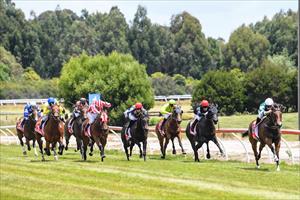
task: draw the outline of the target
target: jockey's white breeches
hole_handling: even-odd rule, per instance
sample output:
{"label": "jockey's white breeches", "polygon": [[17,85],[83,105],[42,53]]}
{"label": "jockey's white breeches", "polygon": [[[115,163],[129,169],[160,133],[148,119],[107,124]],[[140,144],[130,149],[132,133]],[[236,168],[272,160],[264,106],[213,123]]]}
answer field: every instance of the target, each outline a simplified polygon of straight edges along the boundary
{"label": "jockey's white breeches", "polygon": [[92,113],[88,112],[87,114],[88,120],[89,118],[89,123],[92,124],[96,118],[98,114],[96,113]]}

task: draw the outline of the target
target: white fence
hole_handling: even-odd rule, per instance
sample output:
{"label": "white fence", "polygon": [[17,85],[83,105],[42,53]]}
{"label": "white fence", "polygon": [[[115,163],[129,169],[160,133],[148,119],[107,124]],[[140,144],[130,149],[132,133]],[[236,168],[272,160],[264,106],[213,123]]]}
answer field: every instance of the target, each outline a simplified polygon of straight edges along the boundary
{"label": "white fence", "polygon": [[[7,100],[5,99],[1,99],[0,101],[0,105],[12,104],[16,105],[17,104],[25,104],[29,102],[34,101],[39,104],[41,104],[47,102],[47,99],[11,99]],[[154,96],[155,100],[162,100],[166,101],[170,99],[179,100],[185,100],[192,99],[192,96],[189,94],[185,94],[187,95],[179,95],[161,96]]]}

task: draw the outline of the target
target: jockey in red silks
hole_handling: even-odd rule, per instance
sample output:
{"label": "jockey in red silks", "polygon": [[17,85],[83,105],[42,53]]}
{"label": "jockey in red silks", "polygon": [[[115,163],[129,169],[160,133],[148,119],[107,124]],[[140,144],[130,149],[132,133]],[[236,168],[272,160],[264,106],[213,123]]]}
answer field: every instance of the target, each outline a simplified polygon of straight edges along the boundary
{"label": "jockey in red silks", "polygon": [[111,106],[111,104],[107,102],[100,100],[93,100],[92,104],[89,107],[87,111],[87,116],[89,120],[89,123],[87,125],[85,130],[88,130],[88,128],[94,121],[99,113],[101,113],[104,108],[110,108]]}

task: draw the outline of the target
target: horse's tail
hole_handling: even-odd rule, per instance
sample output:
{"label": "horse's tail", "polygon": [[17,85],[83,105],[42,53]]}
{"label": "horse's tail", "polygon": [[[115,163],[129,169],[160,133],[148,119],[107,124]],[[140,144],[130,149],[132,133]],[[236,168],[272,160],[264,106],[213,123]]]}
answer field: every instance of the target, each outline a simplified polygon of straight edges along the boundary
{"label": "horse's tail", "polygon": [[248,130],[246,131],[243,133],[242,132],[242,137],[244,137],[248,136]]}

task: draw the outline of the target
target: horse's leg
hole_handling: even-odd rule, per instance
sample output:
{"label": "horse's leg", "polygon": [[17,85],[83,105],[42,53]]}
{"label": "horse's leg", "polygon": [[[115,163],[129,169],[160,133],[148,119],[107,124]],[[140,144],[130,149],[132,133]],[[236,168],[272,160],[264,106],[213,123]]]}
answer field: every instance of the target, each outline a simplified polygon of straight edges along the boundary
{"label": "horse's leg", "polygon": [[93,156],[93,149],[95,142],[93,139],[89,139],[90,152],[89,155],[92,156]]}
{"label": "horse's leg", "polygon": [[41,155],[42,155],[42,161],[46,160],[45,159],[44,157],[43,146],[43,142],[40,135],[38,133],[36,136],[36,139],[38,143]]}
{"label": "horse's leg", "polygon": [[33,142],[34,153],[37,158],[38,154],[36,148],[36,143],[35,145],[36,139],[34,137]]}
{"label": "horse's leg", "polygon": [[268,141],[267,144],[268,146],[271,150],[273,154],[274,162],[276,162],[277,166],[279,165],[279,159],[277,155],[276,154],[275,149],[271,141]]}
{"label": "horse's leg", "polygon": [[65,149],[67,152],[69,143],[70,137],[71,137],[69,133],[66,132],[65,136],[65,140],[66,144]]}
{"label": "horse's leg", "polygon": [[137,143],[138,147],[139,147],[140,153],[139,157],[142,158],[143,157],[143,153],[141,148],[141,144],[139,143]]}
{"label": "horse's leg", "polygon": [[30,143],[29,139],[25,137],[27,147],[28,151],[31,151]]}
{"label": "horse's leg", "polygon": [[147,146],[147,142],[146,138],[143,142],[143,153],[144,161],[146,161],[146,152]]}
{"label": "horse's leg", "polygon": [[78,136],[76,136],[76,139],[77,149],[75,149],[75,153],[76,152],[81,149],[81,142],[82,142]]}
{"label": "horse's leg", "polygon": [[275,170],[280,171],[279,162],[279,156],[280,144],[280,140],[276,141],[275,142],[275,150],[278,161],[277,159],[276,163],[277,169]]}
{"label": "horse's leg", "polygon": [[[212,139],[212,140],[217,146],[221,154],[221,156],[223,156],[224,158],[225,155],[215,135]],[[208,144],[207,145],[208,147]]]}
{"label": "horse's leg", "polygon": [[89,139],[87,138],[83,138],[81,148],[82,155],[82,159],[85,161],[87,158],[86,154],[87,152],[87,148],[89,141]]}
{"label": "horse's leg", "polygon": [[162,138],[159,138],[160,148],[162,156],[163,154],[163,149],[164,137],[160,137]]}
{"label": "horse's leg", "polygon": [[210,141],[206,142],[207,148],[207,153],[206,158],[209,159],[211,158],[210,153],[209,146],[209,142]]}
{"label": "horse's leg", "polygon": [[198,149],[201,148],[204,142],[202,141],[200,142],[198,142],[196,146],[194,143],[194,150],[195,162],[200,162],[198,154]]}
{"label": "horse's leg", "polygon": [[132,154],[132,151],[134,146],[134,142],[131,142],[130,145],[130,151],[129,155],[131,158]]}
{"label": "horse's leg", "polygon": [[257,141],[254,141],[254,139],[251,141],[249,142],[253,145],[251,145],[253,150],[256,162],[256,168],[258,168],[259,170],[260,166],[258,162],[258,158],[257,145]]}
{"label": "horse's leg", "polygon": [[161,158],[165,159],[166,151],[169,141],[170,138],[168,136],[165,138],[165,142],[163,150],[163,154]]}
{"label": "horse's leg", "polygon": [[45,149],[46,155],[50,156],[50,144],[47,140],[46,143],[46,148]]}
{"label": "horse's leg", "polygon": [[129,157],[128,148],[127,141],[123,141],[123,145],[128,162],[129,161]]}
{"label": "horse's leg", "polygon": [[172,150],[172,154],[176,154],[176,151],[174,143],[174,138],[171,138],[173,151]]}
{"label": "horse's leg", "polygon": [[182,141],[180,140],[182,140],[181,136],[178,135],[177,138],[178,138],[179,146],[181,147],[182,153],[182,154],[186,154],[186,153],[183,148]]}
{"label": "horse's leg", "polygon": [[259,160],[261,158],[261,154],[262,150],[265,146],[265,143],[261,142],[259,148],[259,152],[257,156],[257,160]]}
{"label": "horse's leg", "polygon": [[51,148],[54,154],[54,159],[57,160],[58,160],[58,157],[56,151],[56,143],[58,142],[54,142],[54,144],[53,142]]}
{"label": "horse's leg", "polygon": [[21,132],[17,131],[19,133],[17,134],[22,148],[23,155],[26,155],[27,154],[26,150],[24,146],[24,143],[22,137],[23,139],[23,134]]}

